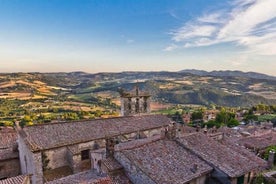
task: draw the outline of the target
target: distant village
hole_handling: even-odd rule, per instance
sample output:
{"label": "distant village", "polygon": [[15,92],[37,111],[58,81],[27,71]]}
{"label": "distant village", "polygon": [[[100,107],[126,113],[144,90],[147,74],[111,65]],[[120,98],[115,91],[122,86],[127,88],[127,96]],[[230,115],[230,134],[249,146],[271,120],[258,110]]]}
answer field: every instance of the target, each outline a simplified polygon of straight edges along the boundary
{"label": "distant village", "polygon": [[17,123],[12,127],[0,127],[0,184],[68,184],[82,183],[87,184],[215,184],[269,184],[276,183],[276,124],[272,121],[257,121],[256,116],[267,113],[268,109],[261,108],[231,112],[224,109],[198,110],[193,112],[175,113],[169,117],[167,115],[151,113],[151,97],[149,93],[141,91],[137,87],[132,91],[121,93],[121,116],[110,118],[48,123],[22,127]]}

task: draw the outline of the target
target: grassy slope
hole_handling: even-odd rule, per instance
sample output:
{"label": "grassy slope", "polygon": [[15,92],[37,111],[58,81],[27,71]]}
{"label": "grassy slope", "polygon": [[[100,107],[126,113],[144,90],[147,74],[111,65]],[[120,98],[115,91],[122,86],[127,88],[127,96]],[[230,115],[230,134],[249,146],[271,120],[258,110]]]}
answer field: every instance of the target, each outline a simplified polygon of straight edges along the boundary
{"label": "grassy slope", "polygon": [[266,97],[276,97],[276,80],[244,78],[245,77],[227,77],[199,76],[190,74],[173,72],[136,72],[108,73],[90,74],[79,72],[73,73],[49,73],[45,74],[37,73],[26,74],[22,73],[12,74],[0,74],[0,93],[10,93],[14,92],[21,93],[25,93],[33,98],[36,96],[43,98],[54,98],[57,96],[62,96],[67,99],[89,103],[104,103],[99,101],[98,97],[116,99],[119,97],[118,88],[123,88],[129,90],[133,89],[137,80],[140,89],[149,91],[153,96],[154,101],[169,103],[194,104],[200,104],[207,105],[212,103],[225,106],[249,106],[260,103],[271,104],[276,104],[276,99],[267,99]]}

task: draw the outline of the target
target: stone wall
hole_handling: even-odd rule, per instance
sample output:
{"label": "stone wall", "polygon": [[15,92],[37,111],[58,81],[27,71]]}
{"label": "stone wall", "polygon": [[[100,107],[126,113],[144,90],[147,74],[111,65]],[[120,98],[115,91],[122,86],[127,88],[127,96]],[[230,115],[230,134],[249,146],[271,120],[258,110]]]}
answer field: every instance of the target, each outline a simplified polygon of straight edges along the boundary
{"label": "stone wall", "polygon": [[67,148],[65,147],[60,147],[62,148],[58,148],[49,150],[43,152],[45,156],[49,161],[47,164],[47,166],[45,164],[44,167],[46,167],[49,169],[53,169],[69,165],[67,157]]}
{"label": "stone wall", "polygon": [[73,153],[69,151],[67,151],[66,155],[69,167],[70,167],[73,172],[74,170],[74,166]]}
{"label": "stone wall", "polygon": [[149,177],[144,173],[137,167],[126,157],[121,153],[119,152],[115,152],[114,156],[117,161],[124,167],[125,172],[129,178],[132,182],[134,184],[139,184],[144,183],[151,184],[155,184],[155,182]]}
{"label": "stone wall", "polygon": [[72,165],[70,166],[73,171],[74,174],[77,173],[87,170],[91,169],[91,161],[90,159],[86,160],[81,160],[81,154],[75,154],[77,155],[73,155],[72,158]]}
{"label": "stone wall", "polygon": [[121,114],[122,116],[126,116],[130,115],[139,114],[150,113],[151,109],[150,104],[151,102],[150,97],[138,97],[134,95],[135,96],[127,97],[121,97],[120,102],[121,100]]}
{"label": "stone wall", "polygon": [[[195,180],[194,181],[195,184],[205,184],[206,182],[206,180],[207,178],[205,174],[204,176],[202,176],[198,178]],[[193,183],[191,182],[190,182],[191,184]]]}
{"label": "stone wall", "polygon": [[5,160],[0,162],[0,179],[5,178],[12,177],[16,176],[20,174],[20,163],[18,158],[14,159]]}
{"label": "stone wall", "polygon": [[97,170],[97,172],[100,172],[101,169],[99,164],[98,163],[98,162],[103,160],[105,158],[105,154],[106,150],[103,148],[101,149],[95,150],[91,152],[91,168]]}
{"label": "stone wall", "polygon": [[148,137],[151,137],[155,135],[160,135],[161,133],[162,128],[155,128],[157,129],[147,130],[142,132]]}
{"label": "stone wall", "polygon": [[37,184],[42,184],[43,182],[43,176],[42,161],[42,157],[41,152],[36,152],[34,153],[30,151],[30,150],[25,143],[22,137],[20,136],[19,135],[18,141],[18,145],[20,162],[21,170],[22,174],[31,174],[32,176],[32,183]]}
{"label": "stone wall", "polygon": [[86,170],[91,169],[91,165],[93,165],[93,163],[91,163],[91,159],[87,160],[81,160],[81,151],[86,150],[90,150],[90,154],[92,151],[92,150],[101,148],[105,148],[105,140],[103,139],[95,141],[91,141],[74,145],[73,144],[74,150],[75,151],[72,151],[68,150],[66,154],[67,159],[66,159],[69,166],[70,166],[74,173],[77,173]]}

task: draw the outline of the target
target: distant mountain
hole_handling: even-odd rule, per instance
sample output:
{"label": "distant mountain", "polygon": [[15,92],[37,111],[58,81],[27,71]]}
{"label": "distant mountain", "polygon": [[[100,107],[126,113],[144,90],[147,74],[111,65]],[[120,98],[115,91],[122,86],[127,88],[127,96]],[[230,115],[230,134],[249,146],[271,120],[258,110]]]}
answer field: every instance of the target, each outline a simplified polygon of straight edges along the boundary
{"label": "distant mountain", "polygon": [[[75,100],[88,103],[103,103],[102,98],[109,98],[115,101],[119,99],[118,89],[122,88],[128,90],[132,90],[137,84],[141,90],[145,90],[151,93],[153,101],[174,104],[194,104],[207,105],[214,104],[226,106],[252,106],[260,103],[271,104],[276,104],[276,77],[266,75],[252,72],[228,71],[216,71],[208,72],[200,70],[184,70],[180,72],[168,72],[164,71],[158,72],[139,72],[99,73],[93,74],[81,72],[62,73],[20,73],[0,74],[0,98],[13,98],[25,100],[35,100],[56,99],[58,95],[64,100]],[[102,97],[97,99],[98,96]]]}
{"label": "distant mountain", "polygon": [[182,70],[179,72],[184,73],[188,73],[201,76],[211,76],[228,77],[244,77],[248,78],[261,79],[276,80],[276,77],[260,73],[252,72],[233,71],[228,70],[222,71],[213,71],[209,72],[202,70],[188,69],[186,70]]}

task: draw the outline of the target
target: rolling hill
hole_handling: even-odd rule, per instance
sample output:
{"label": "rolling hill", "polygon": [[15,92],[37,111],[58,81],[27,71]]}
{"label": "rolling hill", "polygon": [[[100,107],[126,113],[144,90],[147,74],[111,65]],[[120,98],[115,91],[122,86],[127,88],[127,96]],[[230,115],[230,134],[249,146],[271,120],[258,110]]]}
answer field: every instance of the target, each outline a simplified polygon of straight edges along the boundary
{"label": "rolling hill", "polygon": [[108,98],[114,102],[118,101],[119,96],[118,89],[122,88],[128,90],[132,90],[136,84],[143,90],[149,91],[152,95],[153,101],[174,104],[195,104],[206,105],[215,104],[225,106],[249,106],[261,103],[270,104],[276,104],[276,77],[252,72],[228,71],[216,71],[210,72],[195,70],[183,70],[179,72],[131,72],[109,73],[101,73],[93,74],[81,72],[61,73],[12,73],[0,74],[0,98],[6,98],[27,99],[31,100],[36,99],[51,99],[56,97],[62,95],[64,99],[81,102],[98,104],[102,100]]}

